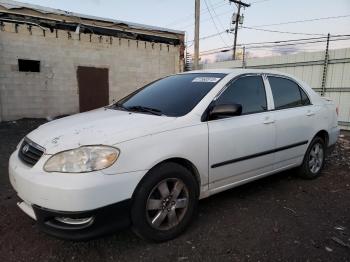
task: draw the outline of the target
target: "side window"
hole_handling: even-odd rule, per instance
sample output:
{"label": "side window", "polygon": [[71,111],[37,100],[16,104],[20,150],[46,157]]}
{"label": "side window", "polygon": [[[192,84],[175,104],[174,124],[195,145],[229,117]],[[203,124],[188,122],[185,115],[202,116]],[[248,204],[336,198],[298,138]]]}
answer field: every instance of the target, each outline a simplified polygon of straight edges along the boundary
{"label": "side window", "polygon": [[311,104],[306,94],[298,85],[298,84],[291,80],[279,77],[267,76],[271,87],[275,105],[275,109],[281,109],[301,106]]}
{"label": "side window", "polygon": [[261,76],[246,76],[238,79],[232,83],[227,88],[220,96],[216,101],[216,105],[225,104],[242,104],[242,114],[255,113],[265,111],[267,110],[267,103],[265,89],[263,81]]}

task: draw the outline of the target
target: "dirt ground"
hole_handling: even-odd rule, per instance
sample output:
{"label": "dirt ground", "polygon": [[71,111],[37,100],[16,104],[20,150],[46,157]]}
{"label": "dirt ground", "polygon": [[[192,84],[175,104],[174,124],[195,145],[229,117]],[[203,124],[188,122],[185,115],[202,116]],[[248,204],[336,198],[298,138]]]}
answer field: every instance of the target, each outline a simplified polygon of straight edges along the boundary
{"label": "dirt ground", "polygon": [[350,261],[350,133],[343,133],[334,151],[327,159],[326,166],[321,177],[311,181],[305,181],[294,176],[294,171],[285,172],[239,187],[200,201],[198,216],[187,231],[175,240],[160,244],[149,243],[138,238],[128,229],[90,242],[74,242],[59,240],[40,232],[30,218],[17,208],[16,203],[17,199],[16,194],[9,184],[7,167],[10,154],[24,135],[45,121],[41,120],[22,120],[15,122],[0,123],[0,261],[155,261],[338,261]]}

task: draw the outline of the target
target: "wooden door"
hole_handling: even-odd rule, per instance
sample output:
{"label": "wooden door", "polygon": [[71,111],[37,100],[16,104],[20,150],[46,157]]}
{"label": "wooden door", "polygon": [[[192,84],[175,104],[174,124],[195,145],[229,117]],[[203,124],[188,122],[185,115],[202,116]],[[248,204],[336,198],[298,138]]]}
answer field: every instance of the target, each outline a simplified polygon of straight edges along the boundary
{"label": "wooden door", "polygon": [[79,66],[77,70],[77,74],[79,93],[79,102],[80,112],[84,112],[108,105],[109,101],[109,73],[107,68],[101,68],[87,67]]}

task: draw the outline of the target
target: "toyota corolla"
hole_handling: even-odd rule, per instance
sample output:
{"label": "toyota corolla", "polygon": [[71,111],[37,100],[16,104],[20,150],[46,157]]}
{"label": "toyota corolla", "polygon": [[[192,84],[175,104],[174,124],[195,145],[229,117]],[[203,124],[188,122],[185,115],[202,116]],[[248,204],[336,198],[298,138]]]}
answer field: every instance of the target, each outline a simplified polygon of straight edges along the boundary
{"label": "toyota corolla", "polygon": [[87,239],[111,232],[128,225],[141,237],[155,241],[163,241],[171,239],[183,232],[193,218],[199,200],[228,189],[285,170],[295,168],[295,172],[305,179],[313,179],[319,176],[324,164],[326,151],[336,143],[339,133],[336,108],[332,101],[319,96],[306,84],[290,75],[271,71],[234,69],[225,70],[195,71],[168,76],[147,85],[117,102],[100,109],[70,116],[44,124],[24,137],[10,158],[9,169],[10,181],[21,200],[17,205],[34,220],[43,231],[58,237],[77,240]]}

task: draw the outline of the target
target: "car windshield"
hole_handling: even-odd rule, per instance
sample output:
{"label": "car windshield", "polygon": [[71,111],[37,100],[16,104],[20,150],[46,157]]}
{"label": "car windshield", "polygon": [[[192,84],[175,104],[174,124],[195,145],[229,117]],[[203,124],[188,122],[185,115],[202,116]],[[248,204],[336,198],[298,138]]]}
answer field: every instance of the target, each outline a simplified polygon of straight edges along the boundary
{"label": "car windshield", "polygon": [[226,74],[212,73],[189,73],[169,76],[151,83],[122,99],[115,104],[115,106],[125,110],[147,113],[158,115],[163,115],[177,117],[184,116],[194,108],[203,98]]}

